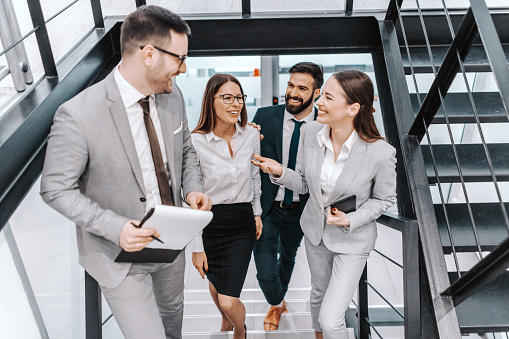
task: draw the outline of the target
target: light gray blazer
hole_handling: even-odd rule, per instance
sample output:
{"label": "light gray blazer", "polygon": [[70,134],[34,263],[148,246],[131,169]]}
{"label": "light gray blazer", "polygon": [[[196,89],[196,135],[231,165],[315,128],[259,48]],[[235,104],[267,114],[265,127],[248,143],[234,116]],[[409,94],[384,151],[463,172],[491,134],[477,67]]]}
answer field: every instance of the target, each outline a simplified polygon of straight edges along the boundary
{"label": "light gray blazer", "polygon": [[[301,226],[305,235],[313,245],[317,245],[322,241],[329,250],[338,253],[347,253],[358,254],[367,253],[374,248],[377,232],[375,220],[396,201],[396,194],[395,149],[385,141],[381,140],[369,144],[358,138],[355,142],[341,174],[338,178],[335,188],[328,201],[323,200],[320,181],[320,175],[326,146],[320,147],[317,140],[317,135],[324,125],[317,122],[310,122],[306,127],[299,149],[299,166],[295,171],[285,168],[283,176],[274,181],[301,194],[309,192],[310,198],[306,204],[301,217]],[[347,214],[350,222],[350,232],[345,232],[342,227],[326,224],[326,209],[332,202],[351,195],[356,195],[357,210]]]}
{"label": "light gray blazer", "polygon": [[[123,281],[130,267],[131,263],[115,263],[114,260],[120,251],[119,238],[122,227],[128,219],[141,219],[145,213],[145,189],[140,165],[126,112],[112,72],[102,81],[90,87],[60,106],[56,113],[49,137],[41,184],[41,195],[44,201],[76,224],[79,263],[103,286],[113,289]],[[175,205],[182,206],[181,189],[184,198],[191,191],[203,191],[202,178],[195,151],[192,145],[182,94],[174,83],[172,94],[159,94],[155,96],[163,132]]]}

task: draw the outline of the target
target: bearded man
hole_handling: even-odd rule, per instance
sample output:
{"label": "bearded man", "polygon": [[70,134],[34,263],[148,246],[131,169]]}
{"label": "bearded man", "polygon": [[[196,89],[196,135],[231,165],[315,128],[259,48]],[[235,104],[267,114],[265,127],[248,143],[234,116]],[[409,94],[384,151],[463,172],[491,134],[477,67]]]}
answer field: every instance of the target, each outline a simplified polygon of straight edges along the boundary
{"label": "bearded man", "polygon": [[[284,300],[295,264],[295,257],[303,236],[299,221],[308,195],[299,195],[284,187],[272,183],[268,175],[261,171],[262,189],[261,201],[264,230],[259,240],[255,242],[254,255],[257,271],[257,279],[267,301],[271,306],[264,320],[264,330],[278,330],[280,315],[286,311],[286,305]],[[290,78],[287,84],[285,104],[260,108],[252,121],[261,127],[261,133],[265,136],[261,142],[261,155],[275,160],[289,168],[295,169],[298,162],[297,153],[300,136],[304,131],[306,123],[316,119],[317,111],[312,104],[320,96],[320,89],[323,84],[323,68],[315,63],[307,62],[300,62],[289,68]]]}

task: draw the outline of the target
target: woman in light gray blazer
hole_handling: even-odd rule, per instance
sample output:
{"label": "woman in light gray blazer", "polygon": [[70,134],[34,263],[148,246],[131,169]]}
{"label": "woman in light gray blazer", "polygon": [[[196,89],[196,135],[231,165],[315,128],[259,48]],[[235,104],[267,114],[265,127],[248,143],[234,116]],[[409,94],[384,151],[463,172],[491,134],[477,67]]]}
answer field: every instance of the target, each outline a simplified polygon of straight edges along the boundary
{"label": "woman in light gray blazer", "polygon": [[[253,162],[266,173],[271,174],[272,181],[302,194],[309,192],[310,196],[301,218],[301,226],[305,235],[306,252],[311,273],[311,283],[312,287],[310,300],[312,320],[316,338],[347,339],[345,313],[352,298],[370,252],[374,247],[377,234],[376,219],[396,201],[395,149],[380,136],[373,117],[373,105],[374,91],[372,83],[367,75],[358,71],[344,71],[335,74],[325,82],[321,96],[316,103],[319,109],[317,121],[308,124],[299,146],[299,166],[296,171],[285,168],[272,159],[256,156],[258,162]],[[351,195],[356,195],[356,210],[348,213],[330,207],[331,203]]]}

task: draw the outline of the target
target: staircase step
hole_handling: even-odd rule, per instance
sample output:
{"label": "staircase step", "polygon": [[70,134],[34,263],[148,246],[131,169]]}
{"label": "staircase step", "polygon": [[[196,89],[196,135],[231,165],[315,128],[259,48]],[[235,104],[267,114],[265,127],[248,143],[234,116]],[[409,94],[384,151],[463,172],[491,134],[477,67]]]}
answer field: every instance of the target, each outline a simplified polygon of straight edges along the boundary
{"label": "staircase step", "polygon": [[[221,316],[218,311],[216,315],[184,315],[183,328],[183,332],[209,332],[214,329],[219,330],[221,322]],[[291,313],[286,313],[281,316],[279,327],[280,330],[308,330],[312,328],[310,312],[295,312]],[[263,330],[263,321],[266,315],[266,312],[262,313],[246,313],[246,323],[249,330]]]}
{"label": "staircase step", "polygon": [[[489,123],[508,122],[508,116],[504,109],[503,103],[499,92],[472,92],[479,119],[481,123]],[[473,109],[469,98],[468,93],[448,93],[445,98],[445,106],[447,115],[449,122],[458,124],[463,123],[476,123]],[[432,122],[436,124],[446,124],[443,107],[441,107]],[[417,94],[411,94],[411,99],[415,117],[419,111],[420,107]],[[425,100],[426,94],[420,94],[421,100],[421,104]]]}
{"label": "staircase step", "polygon": [[[263,339],[267,338],[274,339],[285,339],[289,338],[294,339],[308,339],[314,337],[314,330],[288,330],[266,331],[254,330],[252,331],[248,329],[247,339]],[[183,333],[183,339],[233,339],[233,332],[229,332],[191,332]],[[355,339],[352,328],[348,330],[353,333],[351,335],[349,332],[349,339]]]}
{"label": "staircase step", "polygon": [[[196,315],[196,314],[207,315],[211,314],[214,315],[218,313],[218,310],[211,297],[209,296],[208,300],[200,301],[184,301],[184,313]],[[269,309],[269,304],[264,300],[251,300],[241,299],[241,300],[245,306],[247,313],[266,313]],[[293,299],[285,298],[285,299],[289,313],[298,312],[310,312],[309,302],[309,298],[305,299]]]}
{"label": "staircase step", "polygon": [[[491,251],[503,240],[508,237],[508,230],[504,220],[500,205],[496,203],[478,203],[474,204],[470,204],[478,236],[479,242],[483,251]],[[455,249],[458,252],[474,252],[478,250],[467,205],[465,204],[445,204]],[[443,208],[441,204],[434,205],[440,236],[445,254],[450,254],[452,249]],[[509,213],[509,203],[505,203],[505,209]]]}
{"label": "staircase step", "polygon": [[[482,144],[458,144],[456,147],[459,159],[459,163],[462,170],[463,178],[465,182],[491,182],[492,179],[486,155]],[[438,174],[442,183],[456,183],[461,181],[454,156],[452,145],[433,145],[433,151],[437,167]],[[487,145],[492,161],[496,177],[498,181],[509,181],[509,144],[501,143]],[[436,184],[438,180],[436,179],[429,145],[421,145],[426,168],[429,184]]]}
{"label": "staircase step", "polygon": [[[184,301],[206,301],[211,300],[210,293],[208,289],[185,289],[184,294]],[[289,300],[300,300],[305,299],[309,300],[311,287],[293,288],[290,287],[287,292],[285,298]],[[243,288],[241,294],[240,298],[242,301],[247,300],[265,300],[263,293],[260,288]]]}
{"label": "staircase step", "polygon": [[[483,288],[456,307],[456,310],[462,334],[474,333],[509,332],[509,313],[507,310],[509,303],[509,272],[506,271],[495,280]],[[449,278],[451,282],[455,281],[458,276],[456,272],[449,272]]]}
{"label": "staircase step", "polygon": [[[483,46],[473,46],[468,55],[464,63],[466,72],[492,72]],[[433,73],[433,69],[431,63],[427,47],[409,47],[414,73]],[[437,71],[443,61],[449,47],[431,47],[434,64]],[[406,74],[411,74],[410,64],[406,49],[405,47],[401,47],[401,54]],[[509,60],[509,45],[502,45],[507,60]]]}

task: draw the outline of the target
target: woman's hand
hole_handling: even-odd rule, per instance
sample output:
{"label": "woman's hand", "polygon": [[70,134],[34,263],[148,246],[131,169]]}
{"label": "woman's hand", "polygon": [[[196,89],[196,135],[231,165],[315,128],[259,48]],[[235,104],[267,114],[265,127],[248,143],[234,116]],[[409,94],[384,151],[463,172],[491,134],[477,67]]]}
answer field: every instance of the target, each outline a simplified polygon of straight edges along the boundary
{"label": "woman's hand", "polygon": [[349,219],[345,213],[335,208],[330,209],[330,206],[327,210],[327,223],[331,225],[349,227],[350,225]]}
{"label": "woman's hand", "polygon": [[276,161],[272,159],[263,157],[259,155],[253,155],[253,157],[257,160],[259,160],[257,162],[252,160],[251,161],[254,165],[258,167],[265,173],[267,173],[276,177],[277,177],[281,176],[283,172],[283,168],[281,164],[280,164]]}
{"label": "woman's hand", "polygon": [[203,280],[205,275],[204,270],[205,268],[205,271],[208,271],[208,265],[207,258],[205,252],[193,252],[192,255],[192,262],[194,266],[198,271]]}
{"label": "woman's hand", "polygon": [[263,225],[262,221],[261,216],[255,216],[254,219],[255,219],[256,227],[256,239],[257,241],[260,237],[262,233]]}

